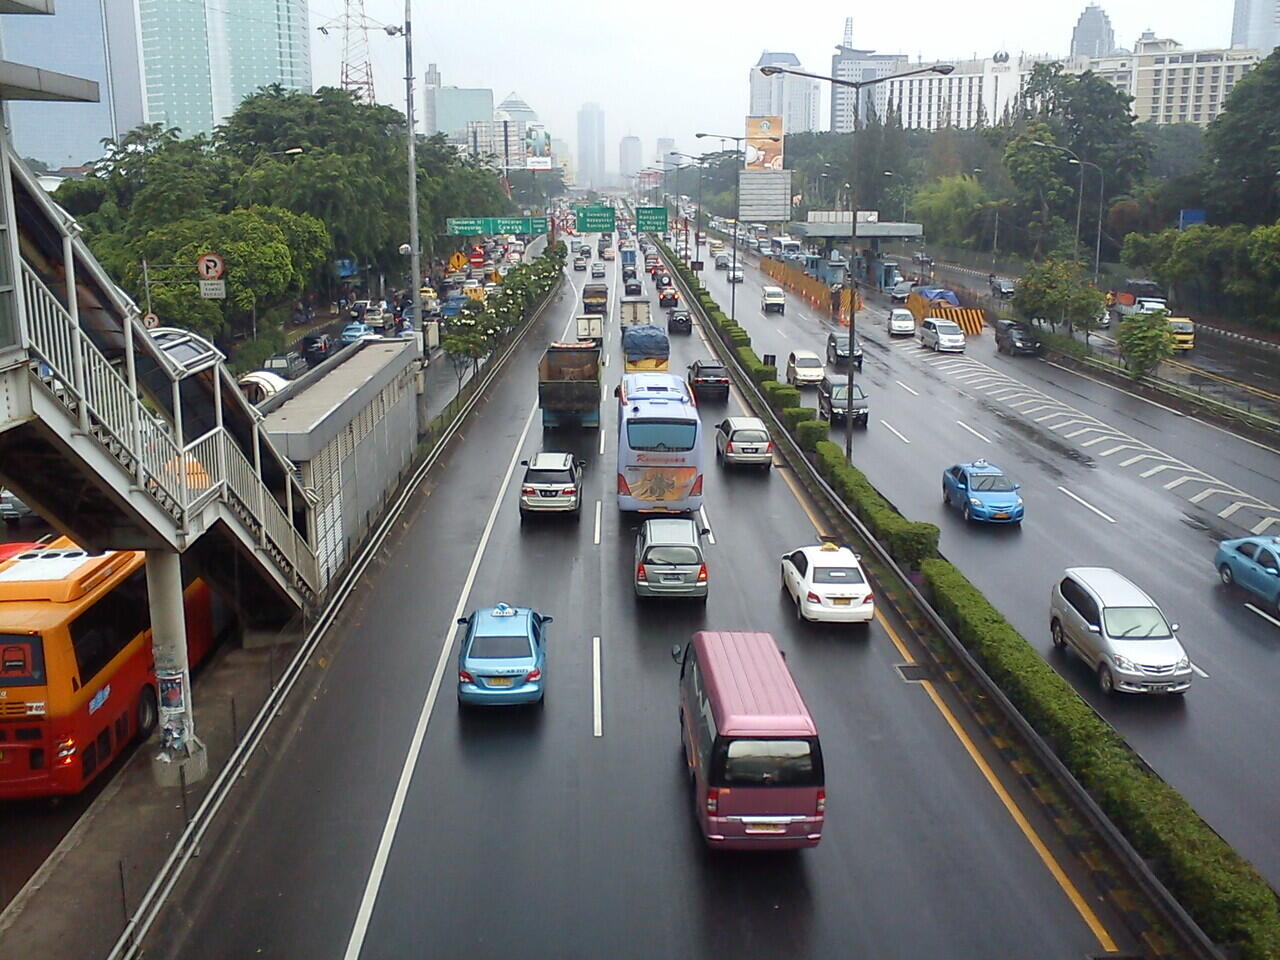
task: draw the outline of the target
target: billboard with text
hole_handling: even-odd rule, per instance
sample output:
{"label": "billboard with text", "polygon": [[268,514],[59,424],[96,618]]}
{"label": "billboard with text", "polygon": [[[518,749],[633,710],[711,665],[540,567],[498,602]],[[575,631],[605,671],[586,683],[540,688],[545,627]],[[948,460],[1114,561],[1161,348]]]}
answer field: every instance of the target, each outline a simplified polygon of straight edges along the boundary
{"label": "billboard with text", "polygon": [[552,170],[553,163],[550,137],[544,126],[540,124],[528,124],[525,133],[525,168],[531,170]]}

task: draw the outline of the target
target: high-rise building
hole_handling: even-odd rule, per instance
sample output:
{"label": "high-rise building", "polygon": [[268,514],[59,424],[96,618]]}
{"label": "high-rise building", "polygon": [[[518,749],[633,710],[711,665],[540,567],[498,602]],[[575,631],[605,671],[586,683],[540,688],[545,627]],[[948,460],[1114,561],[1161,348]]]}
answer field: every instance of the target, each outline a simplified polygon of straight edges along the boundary
{"label": "high-rise building", "polygon": [[441,76],[436,63],[430,63],[423,79],[423,99],[422,122],[423,131],[429,136],[439,131],[436,110],[436,91],[441,87]]}
{"label": "high-rise building", "polygon": [[80,165],[103,156],[102,139],[115,139],[146,121],[137,20],[133,4],[101,0],[59,0],[53,16],[7,17],[2,22],[4,49],[15,61],[90,79],[99,84],[100,100],[96,103],[58,103],[36,100],[11,102],[7,109],[15,152],[39,160],[55,168]]}
{"label": "high-rise building", "polygon": [[1265,58],[1271,54],[1280,44],[1280,0],[1235,0],[1231,42],[1232,46],[1256,50]]}
{"label": "high-rise building", "polygon": [[466,125],[466,152],[477,159],[486,162],[499,169],[524,169],[526,160],[526,139],[527,125],[525,121],[504,119],[470,120]]}
{"label": "high-rise building", "polygon": [[508,97],[499,104],[495,112],[495,118],[502,119],[498,114],[506,114],[508,119],[528,123],[538,123],[538,115],[514,90]]}
{"label": "high-rise building", "polygon": [[443,132],[450,141],[465,142],[468,122],[489,122],[494,118],[493,91],[486,88],[462,88],[454,86],[440,86],[433,91],[435,129],[428,128],[428,133]]}
{"label": "high-rise building", "polygon": [[[982,123],[993,123],[1001,119],[1007,110],[1014,105],[1035,64],[1059,58],[1021,54],[1015,59],[1005,52],[998,52],[989,58],[963,61],[947,61],[955,67],[949,75],[928,73],[886,81],[882,86],[887,87],[887,103],[899,114],[903,128],[934,131],[945,127],[970,128]],[[912,64],[912,68],[925,67],[929,64]]]}
{"label": "high-rise building", "polygon": [[[892,75],[908,68],[909,58],[900,54],[877,54],[872,51],[853,48],[852,18],[846,18],[843,43],[836,46],[837,51],[832,57],[831,76],[835,79],[863,82]],[[847,133],[855,129],[855,115],[857,125],[865,125],[871,112],[882,119],[887,111],[888,95],[885,83],[879,83],[862,90],[831,84],[830,129],[838,133]]]}
{"label": "high-rise building", "polygon": [[674,159],[670,156],[675,149],[675,142],[673,138],[665,137],[657,138],[656,145],[655,162],[662,164],[671,164]]}
{"label": "high-rise building", "polygon": [[578,136],[578,164],[576,182],[580,186],[598,190],[605,185],[605,115],[597,103],[585,103],[577,114]]}
{"label": "high-rise building", "polygon": [[571,150],[567,141],[554,137],[551,142],[553,165],[561,170],[564,183],[569,184],[574,182],[574,167]]}
{"label": "high-rise building", "polygon": [[1090,3],[1080,15],[1072,34],[1071,57],[1109,57],[1116,49],[1114,33],[1108,16],[1100,6]]}
{"label": "high-rise building", "polygon": [[[245,97],[264,86],[278,84],[287,90],[312,91],[307,4],[291,0],[137,0],[148,120],[179,128],[185,136],[209,132],[231,114]],[[129,5],[109,0],[111,6]]]}
{"label": "high-rise building", "polygon": [[642,142],[639,137],[629,135],[621,139],[619,147],[619,170],[622,180],[626,183],[639,172],[642,165]]}
{"label": "high-rise building", "polygon": [[765,51],[749,73],[750,93],[748,114],[754,116],[781,116],[784,134],[818,131],[819,127],[820,92],[817,80],[785,74],[765,75],[758,69],[763,66],[782,66],[799,70],[803,69],[798,58],[793,53]]}

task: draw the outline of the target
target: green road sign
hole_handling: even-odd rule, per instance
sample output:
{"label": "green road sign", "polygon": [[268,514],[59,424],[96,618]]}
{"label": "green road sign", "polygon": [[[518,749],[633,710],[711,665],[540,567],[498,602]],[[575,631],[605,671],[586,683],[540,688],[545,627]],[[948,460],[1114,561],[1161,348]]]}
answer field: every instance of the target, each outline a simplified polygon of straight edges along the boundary
{"label": "green road sign", "polygon": [[666,207],[636,207],[636,228],[640,232],[664,233],[668,228],[668,211]]}
{"label": "green road sign", "polygon": [[486,217],[484,218],[447,218],[447,235],[481,235],[546,233],[549,229],[548,217]]}
{"label": "green road sign", "polygon": [[578,206],[574,208],[577,228],[579,233],[612,232],[615,228],[615,210],[611,207],[600,205],[592,206]]}

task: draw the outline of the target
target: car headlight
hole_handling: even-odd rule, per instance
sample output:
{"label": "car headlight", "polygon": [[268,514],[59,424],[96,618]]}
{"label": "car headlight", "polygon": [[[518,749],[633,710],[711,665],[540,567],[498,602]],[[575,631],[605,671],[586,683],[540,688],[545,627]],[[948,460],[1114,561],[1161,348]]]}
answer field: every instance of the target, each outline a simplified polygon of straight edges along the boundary
{"label": "car headlight", "polygon": [[1017,497],[1015,501],[1015,506],[1019,507],[1023,506],[1023,500],[1021,497]]}
{"label": "car headlight", "polygon": [[975,497],[970,497],[970,504],[975,507],[983,507],[983,504],[981,500]]}
{"label": "car headlight", "polygon": [[1114,664],[1118,669],[1130,672],[1137,672],[1137,667],[1131,660],[1123,656],[1114,653],[1111,657]]}
{"label": "car headlight", "polygon": [[1188,656],[1184,656],[1176,663],[1176,669],[1180,671],[1190,669],[1191,663]]}

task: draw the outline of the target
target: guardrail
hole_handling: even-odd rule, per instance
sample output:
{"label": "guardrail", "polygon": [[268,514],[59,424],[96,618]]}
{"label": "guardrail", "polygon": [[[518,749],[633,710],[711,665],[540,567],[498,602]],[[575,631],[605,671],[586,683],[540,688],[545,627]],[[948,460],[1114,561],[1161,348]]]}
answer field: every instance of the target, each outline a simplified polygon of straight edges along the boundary
{"label": "guardrail", "polygon": [[[909,597],[913,606],[937,636],[942,639],[951,657],[960,664],[990,704],[994,705],[1121,864],[1189,954],[1201,960],[1224,960],[1224,955],[1162,883],[1143,858],[962,643],[907,574],[810,462],[741,364],[733,345],[710,319],[678,270],[671,271],[704,329],[712,334],[712,341],[740,391],[757,414],[769,424],[777,447],[797,475],[849,529],[853,530],[895,580],[895,586]],[[675,259],[663,249],[669,263]]]}

